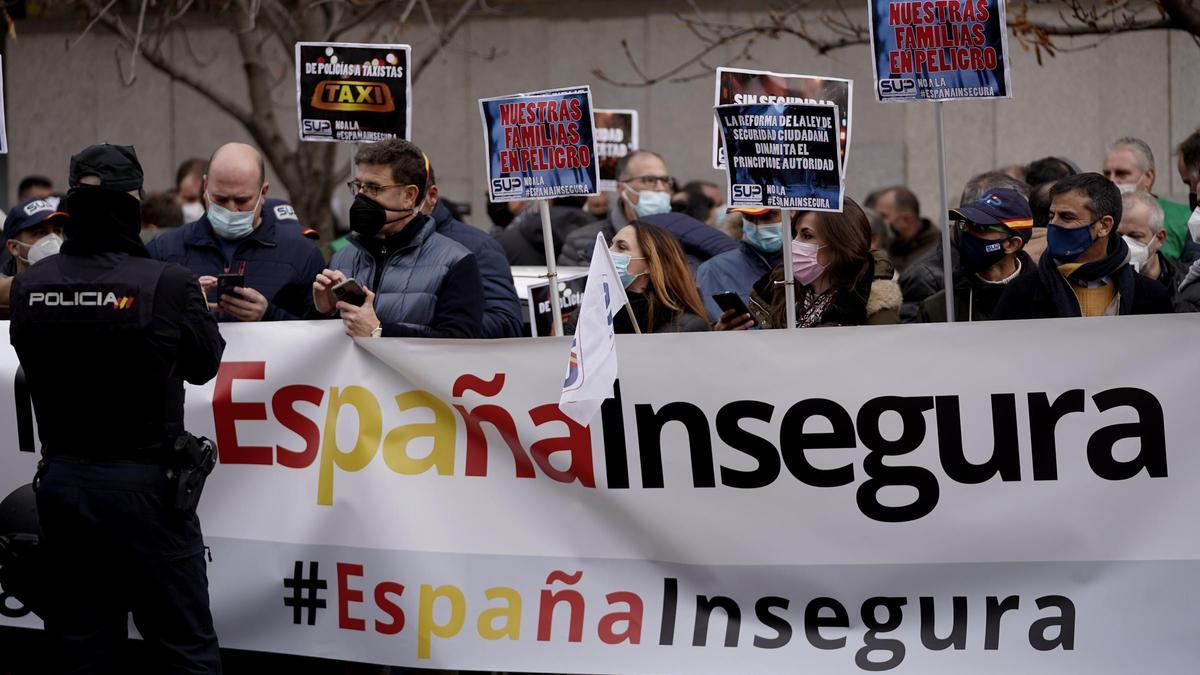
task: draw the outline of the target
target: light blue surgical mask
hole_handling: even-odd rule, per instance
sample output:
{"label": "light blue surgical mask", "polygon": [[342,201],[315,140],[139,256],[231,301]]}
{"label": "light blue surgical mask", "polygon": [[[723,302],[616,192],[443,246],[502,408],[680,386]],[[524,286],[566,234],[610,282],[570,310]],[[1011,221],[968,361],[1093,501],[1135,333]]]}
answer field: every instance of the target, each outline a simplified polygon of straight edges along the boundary
{"label": "light blue surgical mask", "polygon": [[743,239],[753,248],[764,254],[772,254],[780,252],[782,248],[783,230],[782,221],[771,223],[753,224],[747,221],[743,225]]}
{"label": "light blue surgical mask", "polygon": [[[669,193],[652,191],[641,191],[636,193],[638,197],[638,202],[634,206],[634,211],[638,217],[644,217],[672,212],[671,211],[671,197]],[[633,193],[632,189],[626,187],[627,191]]]}
{"label": "light blue surgical mask", "polygon": [[626,254],[613,252],[609,251],[612,259],[614,266],[617,271],[624,288],[628,288],[638,277],[645,273],[631,274],[628,269],[629,265],[632,260],[644,260],[644,257],[634,258]]}
{"label": "light blue surgical mask", "polygon": [[208,219],[215,233],[224,240],[240,240],[250,235],[254,229],[254,222],[259,203],[262,199],[261,194],[255,204],[255,208],[248,211],[240,212],[231,211],[215,203],[210,196],[208,197],[209,205],[207,211]]}

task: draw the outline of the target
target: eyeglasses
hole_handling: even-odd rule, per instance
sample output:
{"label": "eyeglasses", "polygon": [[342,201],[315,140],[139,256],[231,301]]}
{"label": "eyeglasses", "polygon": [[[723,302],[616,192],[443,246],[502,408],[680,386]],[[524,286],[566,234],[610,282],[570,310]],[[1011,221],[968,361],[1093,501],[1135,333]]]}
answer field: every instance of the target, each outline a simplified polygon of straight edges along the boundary
{"label": "eyeglasses", "polygon": [[667,176],[656,176],[649,175],[625,179],[622,181],[630,184],[639,183],[653,187],[660,187],[672,190],[675,183],[673,177]]}
{"label": "eyeglasses", "polygon": [[350,190],[352,195],[364,194],[372,198],[376,197],[385,190],[396,187],[406,187],[405,184],[378,185],[371,183],[363,183],[357,180],[351,180],[346,185]]}

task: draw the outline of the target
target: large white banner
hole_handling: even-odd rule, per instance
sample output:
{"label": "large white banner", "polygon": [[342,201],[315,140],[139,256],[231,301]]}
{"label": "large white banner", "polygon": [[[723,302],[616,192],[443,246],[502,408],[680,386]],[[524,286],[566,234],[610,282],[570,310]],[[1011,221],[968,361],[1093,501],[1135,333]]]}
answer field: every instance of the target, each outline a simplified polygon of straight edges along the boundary
{"label": "large white banner", "polygon": [[[227,326],[225,362],[216,381],[188,391],[188,428],[219,441],[221,458],[201,504],[214,612],[221,643],[229,647],[431,668],[610,673],[855,672],[1192,673],[1200,659],[1195,613],[1200,604],[1200,460],[1193,388],[1198,374],[1183,346],[1200,343],[1200,317],[1177,316],[619,337],[620,389],[589,428],[571,423],[557,408],[568,338],[486,341],[349,340],[338,322]],[[0,497],[31,478],[36,455],[19,450],[16,387],[0,385]],[[0,378],[16,383],[16,357],[0,348]],[[9,625],[38,625],[27,616],[0,620]],[[1171,352],[1149,347],[1151,340],[1180,346]]]}

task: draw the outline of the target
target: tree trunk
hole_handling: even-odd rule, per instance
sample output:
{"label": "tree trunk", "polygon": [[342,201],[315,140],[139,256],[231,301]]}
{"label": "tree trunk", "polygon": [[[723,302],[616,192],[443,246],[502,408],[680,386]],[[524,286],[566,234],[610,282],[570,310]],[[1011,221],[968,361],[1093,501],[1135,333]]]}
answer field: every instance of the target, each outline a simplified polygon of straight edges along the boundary
{"label": "tree trunk", "polygon": [[273,78],[266,64],[270,58],[266,51],[271,42],[268,34],[260,28],[236,35],[239,49],[243,58],[252,117],[248,130],[287,191],[301,224],[319,230],[322,241],[331,241],[335,235],[332,216],[329,207],[336,171],[334,164],[337,149],[335,143],[291,141],[297,145],[292,147],[282,133],[272,97]]}

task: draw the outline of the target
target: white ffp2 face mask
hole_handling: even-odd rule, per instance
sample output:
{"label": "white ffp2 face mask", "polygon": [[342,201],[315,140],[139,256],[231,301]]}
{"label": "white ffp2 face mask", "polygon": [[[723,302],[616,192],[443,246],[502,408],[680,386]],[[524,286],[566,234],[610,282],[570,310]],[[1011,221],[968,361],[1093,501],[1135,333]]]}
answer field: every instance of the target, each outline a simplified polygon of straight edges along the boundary
{"label": "white ffp2 face mask", "polygon": [[22,259],[26,264],[31,265],[51,256],[59,253],[63,240],[58,234],[52,233],[44,236],[32,245],[28,245],[21,242],[16,242],[21,246],[30,248],[26,257]]}
{"label": "white ffp2 face mask", "polygon": [[1134,267],[1135,271],[1140,271],[1149,259],[1149,246],[1138,241],[1125,234],[1123,238],[1130,251],[1130,264]]}
{"label": "white ffp2 face mask", "polygon": [[1193,211],[1187,222],[1189,233],[1193,241],[1200,243],[1200,206],[1197,206]]}
{"label": "white ffp2 face mask", "polygon": [[205,211],[204,205],[198,201],[196,202],[190,202],[182,205],[182,211],[185,223],[190,223],[200,219],[204,215]]}

